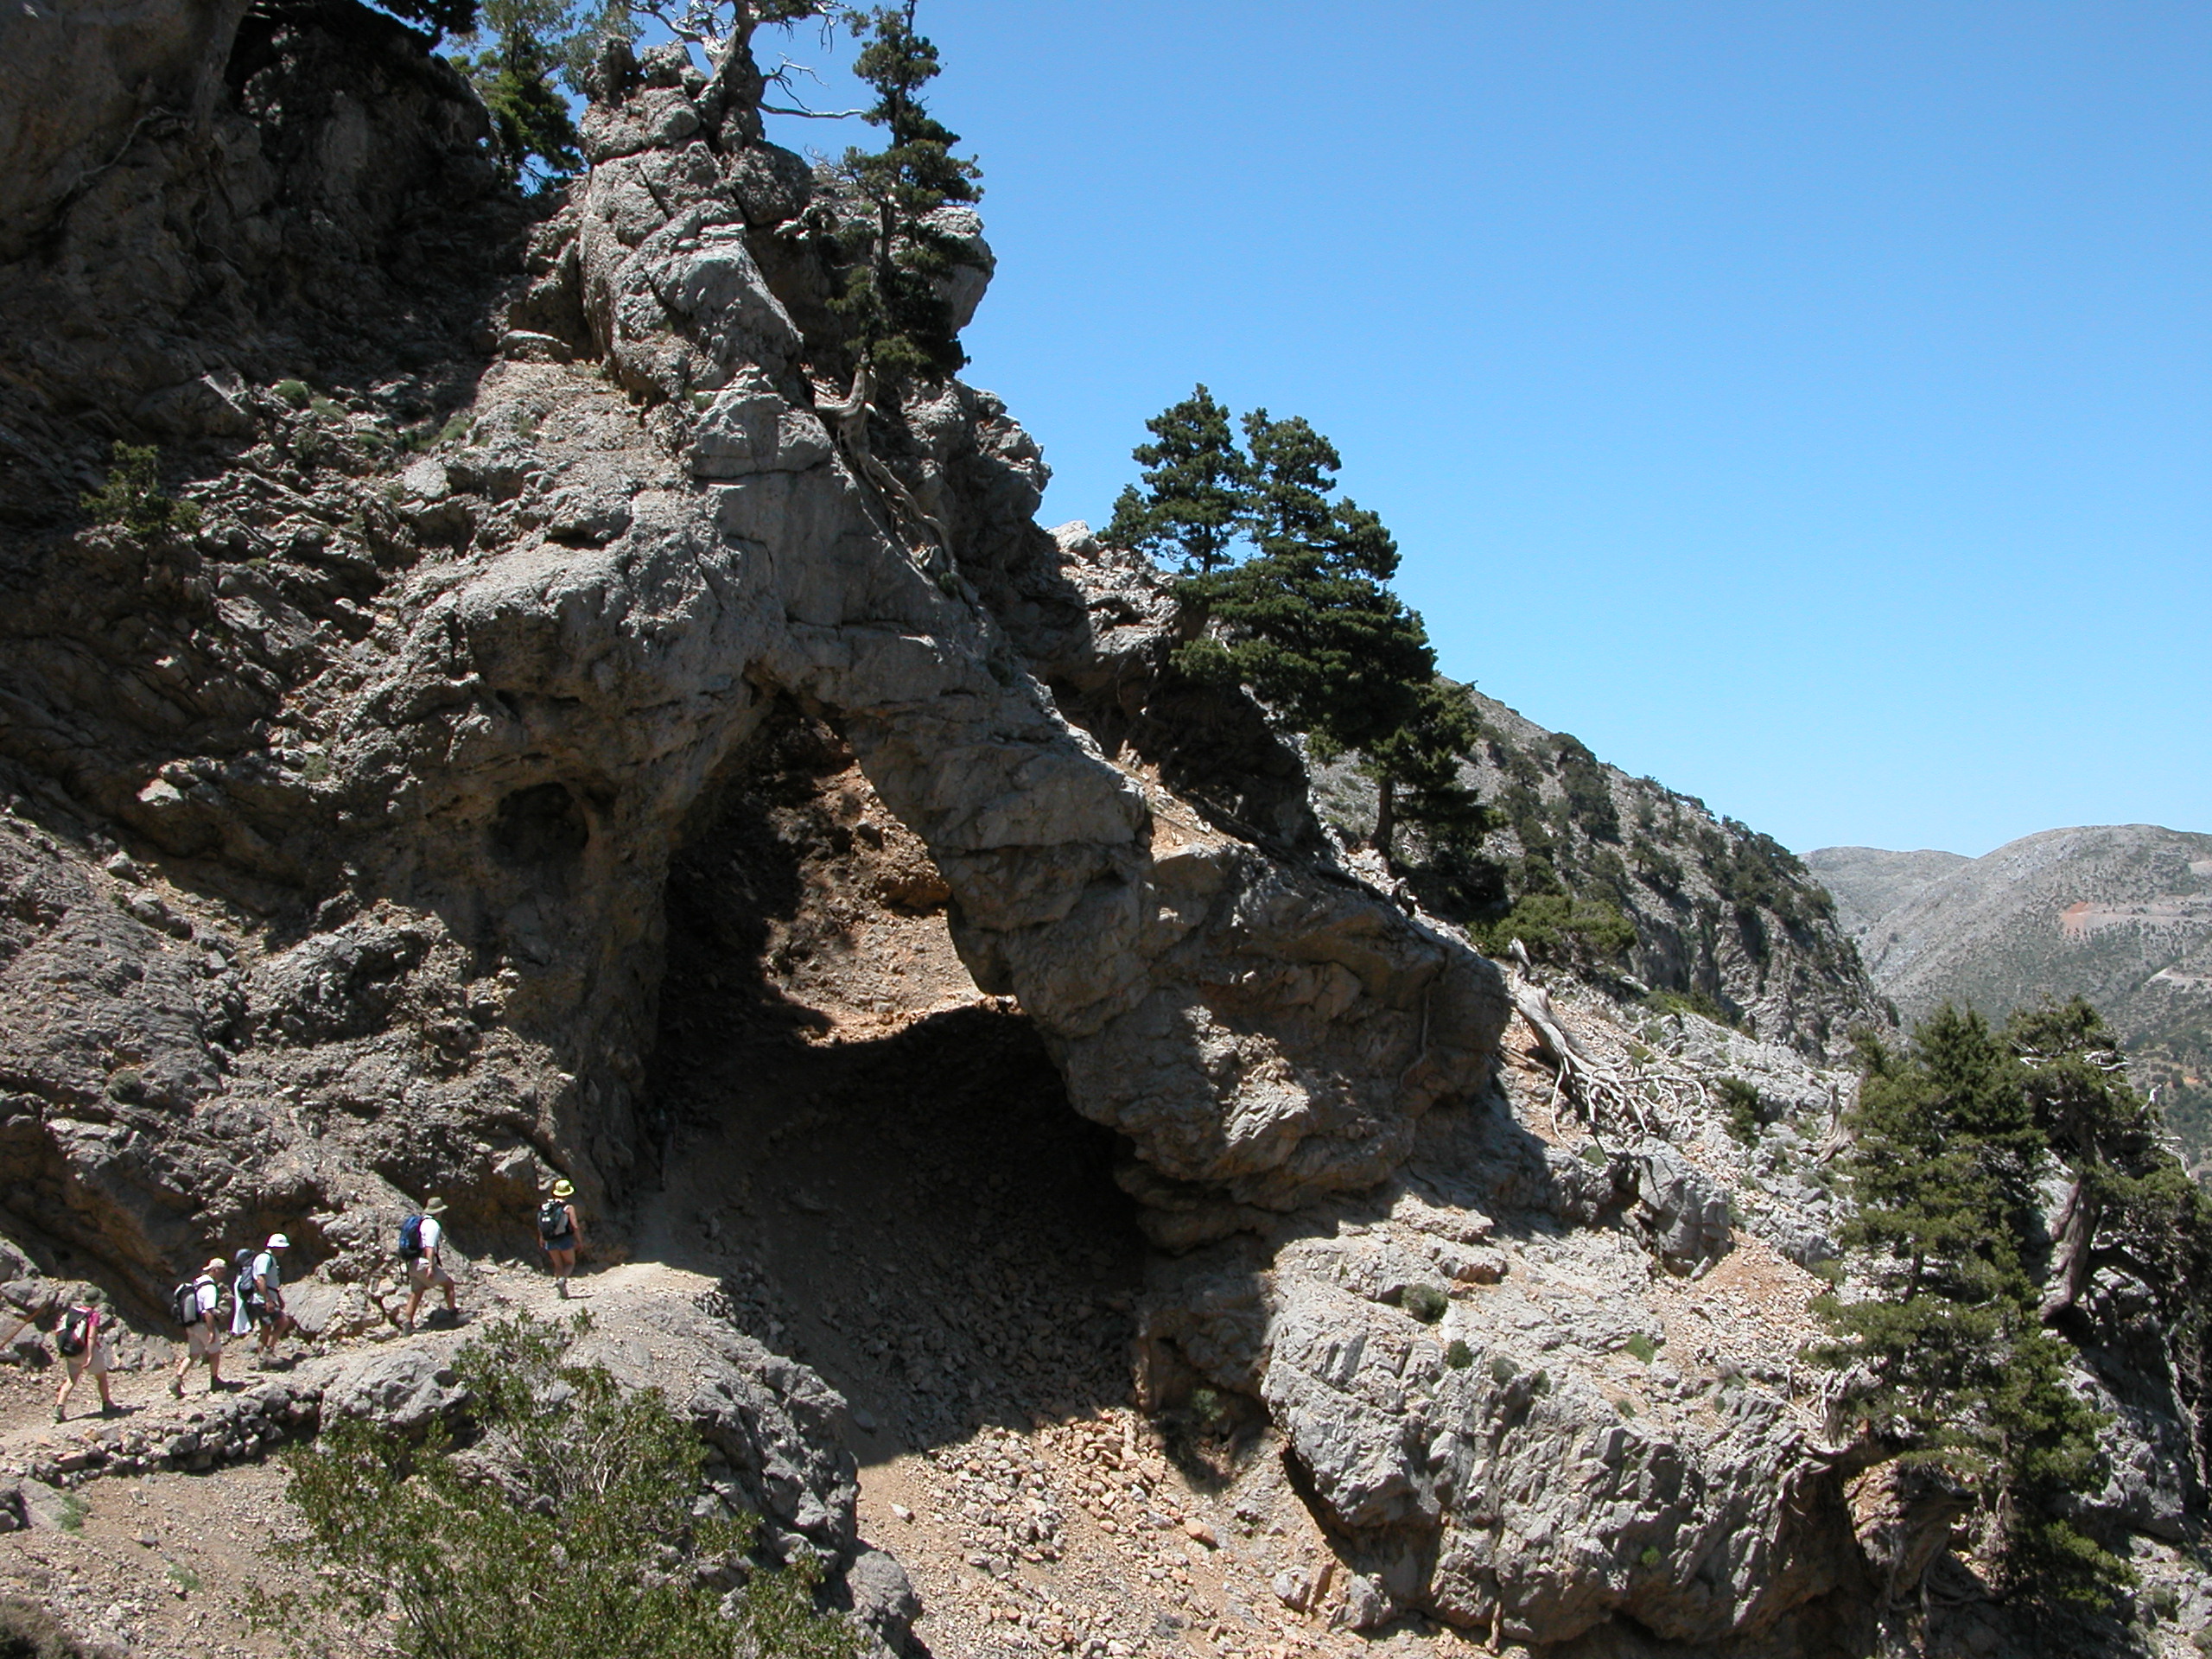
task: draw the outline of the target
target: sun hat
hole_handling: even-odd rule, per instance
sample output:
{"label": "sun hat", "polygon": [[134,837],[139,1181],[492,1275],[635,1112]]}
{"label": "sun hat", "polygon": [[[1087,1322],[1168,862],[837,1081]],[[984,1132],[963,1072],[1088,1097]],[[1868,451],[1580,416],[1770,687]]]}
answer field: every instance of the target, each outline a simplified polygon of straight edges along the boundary
{"label": "sun hat", "polygon": [[575,1189],[572,1182],[566,1179],[562,1179],[556,1181],[551,1190],[552,1196],[557,1198],[566,1198],[574,1196]]}
{"label": "sun hat", "polygon": [[290,1249],[290,1242],[288,1236],[281,1231],[270,1236],[264,1248],[271,1250]]}
{"label": "sun hat", "polygon": [[442,1196],[434,1195],[426,1199],[423,1207],[423,1214],[434,1216],[444,1212],[447,1207],[446,1202]]}
{"label": "sun hat", "polygon": [[210,1258],[202,1269],[204,1274],[219,1274],[226,1271],[229,1264],[225,1258],[219,1255]]}

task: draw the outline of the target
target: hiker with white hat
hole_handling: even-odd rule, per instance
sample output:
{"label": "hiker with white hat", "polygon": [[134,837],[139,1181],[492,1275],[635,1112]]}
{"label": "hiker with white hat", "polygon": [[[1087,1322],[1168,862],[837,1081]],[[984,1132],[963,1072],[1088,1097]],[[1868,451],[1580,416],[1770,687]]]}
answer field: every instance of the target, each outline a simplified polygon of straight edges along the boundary
{"label": "hiker with white hat", "polygon": [[573,1201],[575,1192],[573,1183],[565,1178],[556,1180],[550,1196],[539,1207],[537,1221],[541,1243],[556,1277],[557,1294],[563,1300],[569,1297],[569,1280],[584,1236],[577,1209]]}
{"label": "hiker with white hat", "polygon": [[443,1287],[447,1313],[457,1319],[458,1310],[454,1279],[442,1262],[443,1229],[438,1218],[448,1208],[444,1198],[435,1194],[425,1200],[422,1212],[406,1218],[401,1226],[399,1252],[407,1271],[411,1291],[403,1320],[404,1330],[413,1332],[417,1312],[426,1292],[435,1287]]}
{"label": "hiker with white hat", "polygon": [[273,1356],[277,1342],[295,1326],[285,1309],[278,1253],[290,1249],[289,1238],[281,1232],[271,1235],[259,1252],[253,1254],[237,1286],[238,1300],[232,1334],[240,1337],[257,1327],[260,1332],[258,1357],[264,1362]]}
{"label": "hiker with white hat", "polygon": [[208,1367],[211,1393],[226,1387],[219,1375],[219,1362],[228,1321],[223,1311],[223,1284],[228,1265],[220,1255],[211,1258],[196,1278],[178,1286],[173,1294],[174,1311],[185,1332],[188,1345],[177,1363],[170,1389],[174,1397],[183,1397],[185,1378],[194,1363],[204,1358]]}

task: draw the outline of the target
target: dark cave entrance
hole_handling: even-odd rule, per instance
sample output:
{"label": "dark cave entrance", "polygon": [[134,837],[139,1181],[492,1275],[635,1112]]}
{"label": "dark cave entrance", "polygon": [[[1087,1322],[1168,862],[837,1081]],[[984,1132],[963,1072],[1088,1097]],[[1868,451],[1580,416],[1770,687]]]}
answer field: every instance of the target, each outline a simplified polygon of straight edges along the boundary
{"label": "dark cave entrance", "polygon": [[863,1459],[963,1436],[985,1420],[1023,1424],[1126,1398],[1131,1308],[1144,1263],[1131,1202],[1112,1180],[1118,1139],[1075,1114],[1039,1033],[1009,1001],[979,994],[953,954],[944,908],[950,896],[919,842],[882,808],[835,733],[787,705],[778,709],[725,777],[671,867],[666,891],[666,954],[648,1106],[665,1133],[663,1189],[640,1203],[640,1251],[720,1278],[738,1319],[775,1349],[812,1363],[856,1404]]}

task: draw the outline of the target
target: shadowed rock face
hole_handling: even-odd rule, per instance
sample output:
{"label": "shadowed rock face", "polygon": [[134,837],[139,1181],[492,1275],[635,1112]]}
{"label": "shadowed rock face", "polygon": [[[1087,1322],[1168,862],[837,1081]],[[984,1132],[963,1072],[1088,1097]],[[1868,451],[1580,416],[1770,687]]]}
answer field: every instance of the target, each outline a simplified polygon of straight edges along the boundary
{"label": "shadowed rock face", "polygon": [[[512,1209],[550,1163],[605,1200],[625,1190],[657,1135],[639,1113],[659,964],[661,887],[689,819],[780,696],[835,726],[889,808],[922,837],[951,892],[956,942],[981,986],[1017,996],[1065,1072],[1076,1109],[1128,1137],[1131,1187],[1185,1240],[1388,1173],[1428,1104],[1482,1086],[1505,1012],[1496,970],[1329,864],[1280,782],[1227,786],[1201,811],[1161,778],[1202,769],[1187,741],[1071,726],[1044,674],[1096,725],[1141,723],[1165,643],[1158,584],[1077,537],[1064,544],[1033,526],[1043,463],[994,398],[956,385],[875,416],[872,435],[950,545],[850,467],[816,413],[816,369],[838,350],[806,333],[826,289],[818,232],[840,210],[790,155],[760,144],[737,78],[707,79],[667,53],[601,65],[591,176],[510,277],[507,361],[445,359],[473,378],[464,421],[419,461],[390,454],[421,378],[346,389],[359,337],[315,353],[314,293],[267,296],[256,338],[291,337],[317,407],[240,382],[175,404],[208,515],[193,539],[49,531],[18,545],[6,750],[22,789],[79,837],[48,860],[27,842],[22,883],[60,894],[25,923],[3,986],[42,1036],[21,1067],[20,1166],[63,1169],[84,1194],[135,1185],[116,1253],[147,1271],[218,1213],[309,1211],[334,1224],[383,1186],[450,1188],[480,1222]],[[143,135],[124,160],[149,204],[106,230],[122,259],[224,268],[259,245],[254,224],[215,213],[183,240],[169,227],[254,168],[274,168],[328,219],[315,259],[353,247],[379,305],[404,308],[409,269],[382,261],[399,196],[352,173],[382,119],[348,101],[346,74],[417,87],[416,129],[391,139],[417,186],[473,177],[471,106],[401,29],[300,8],[224,56],[232,89],[164,145]],[[130,305],[83,266],[98,203],[58,207],[48,251],[6,269],[10,291],[121,314],[172,345],[213,324],[149,283]],[[253,154],[211,178],[178,162],[177,146],[214,142]],[[1232,699],[1222,725],[1268,766],[1264,727]],[[106,979],[41,965],[91,950],[135,965]],[[138,386],[92,373],[79,394],[137,410]],[[151,1116],[165,1111],[207,1126],[188,1155]],[[256,1147],[248,1191],[222,1168],[233,1135]],[[175,75],[203,76],[209,43],[178,39]],[[62,1198],[51,1224],[84,1228],[96,1206]],[[122,871],[87,872],[82,855],[120,844]],[[497,239],[480,251],[478,287],[501,279]]]}
{"label": "shadowed rock face", "polygon": [[[1630,1428],[1597,1385],[1646,1262],[1709,1263],[1726,1205],[1688,1162],[1656,1142],[1591,1165],[1510,1128],[1493,1086],[1507,1004],[1498,972],[1450,931],[1407,913],[1337,863],[1314,823],[1302,769],[1249,702],[1178,681],[1166,664],[1179,620],[1156,572],[1080,531],[1036,527],[1043,460],[995,397],[956,383],[887,401],[865,429],[887,491],[833,407],[852,380],[826,300],[836,190],[759,138],[746,75],[701,76],[677,52],[603,60],[587,135],[594,168],[562,210],[526,228],[484,181],[474,105],[409,35],[340,6],[286,10],[236,41],[205,112],[125,145],[129,197],[57,199],[47,243],[0,272],[0,299],[101,324],[35,341],[10,511],[27,527],[0,561],[0,1172],[24,1236],[72,1241],[147,1289],[224,1237],[281,1227],[339,1283],[384,1254],[399,1215],[435,1189],[463,1243],[518,1229],[556,1170],[604,1217],[659,1173],[668,1103],[649,1089],[671,868],[790,709],[831,728],[942,878],[953,942],[977,987],[1018,1001],[1081,1115],[1114,1129],[1144,1229],[1179,1258],[1153,1302],[1157,1356],[1263,1402],[1323,1512],[1371,1566],[1358,1617],[1420,1605],[1463,1625],[1557,1642],[1628,1618],[1684,1642],[1755,1637],[1850,1578],[1848,1522],[1809,1443],[1760,1395]],[[162,435],[207,512],[195,535],[139,537],[74,524],[73,497],[110,435]],[[1411,1284],[1497,1287],[1488,1216],[1525,1234],[1546,1297],[1512,1286],[1444,1315],[1468,1363],[1403,1312]],[[172,267],[226,273],[205,307],[141,275]],[[990,267],[976,236],[951,286],[970,305]],[[802,1481],[833,1522],[850,1511],[849,1482]],[[395,99],[361,108],[346,89],[366,74]],[[1386,1185],[1414,1168],[1431,1200]]]}

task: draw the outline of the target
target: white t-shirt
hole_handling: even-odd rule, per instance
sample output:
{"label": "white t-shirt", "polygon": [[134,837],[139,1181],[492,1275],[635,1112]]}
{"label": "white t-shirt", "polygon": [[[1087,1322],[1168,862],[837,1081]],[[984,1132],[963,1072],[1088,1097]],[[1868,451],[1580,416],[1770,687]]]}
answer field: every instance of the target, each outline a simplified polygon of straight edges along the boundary
{"label": "white t-shirt", "polygon": [[195,1283],[195,1301],[203,1322],[212,1324],[219,1305],[220,1291],[217,1281],[203,1274]]}
{"label": "white t-shirt", "polygon": [[281,1271],[279,1263],[273,1252],[264,1249],[253,1259],[247,1279],[250,1287],[255,1280],[260,1281],[269,1293],[273,1294],[281,1289]]}
{"label": "white t-shirt", "polygon": [[422,1218],[418,1236],[423,1255],[427,1258],[442,1246],[442,1229],[436,1218],[426,1214]]}

